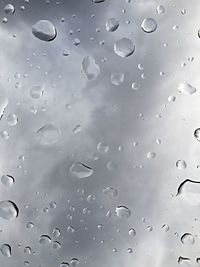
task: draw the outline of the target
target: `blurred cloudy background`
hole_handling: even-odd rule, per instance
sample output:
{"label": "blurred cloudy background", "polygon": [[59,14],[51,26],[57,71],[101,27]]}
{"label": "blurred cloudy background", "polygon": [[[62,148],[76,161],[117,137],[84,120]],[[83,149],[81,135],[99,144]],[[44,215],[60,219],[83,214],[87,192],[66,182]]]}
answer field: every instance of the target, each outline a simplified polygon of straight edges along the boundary
{"label": "blurred cloudy background", "polygon": [[[200,62],[200,40],[198,36],[200,4],[198,0],[185,1],[145,0],[106,0],[100,3],[95,3],[90,0],[34,0],[16,1],[1,1],[0,46],[0,105],[2,116],[0,122],[0,176],[11,175],[15,182],[10,186],[0,183],[0,201],[10,200],[16,204],[19,210],[19,217],[8,220],[0,218],[0,246],[7,244],[11,249],[11,255],[0,252],[0,265],[8,267],[28,266],[43,267],[89,266],[138,267],[196,266],[200,265],[199,238],[200,226],[199,222],[200,188],[199,183],[185,182],[177,196],[178,187],[185,179],[199,182],[200,144],[193,132],[200,127],[200,80],[199,76]],[[32,35],[32,26],[40,20],[49,20],[56,27],[57,35],[53,41],[45,42]],[[134,53],[127,57],[120,57],[114,51],[114,43],[124,37],[130,39],[136,47]],[[83,179],[79,179],[70,172],[70,167],[79,161],[93,169],[93,174]],[[89,57],[93,59],[92,63],[97,75],[94,79],[88,79],[82,69],[83,58]],[[143,20],[149,17],[157,22],[157,29],[151,33],[144,32],[141,27]],[[114,32],[106,31],[106,20],[113,18],[119,21],[119,26]],[[41,86],[42,92],[37,99],[30,95],[30,91],[33,86]],[[130,217],[125,213],[119,214],[115,211],[118,206],[127,207],[131,213]],[[113,83],[111,77],[117,73],[123,77],[117,86]],[[16,8],[14,13],[5,12],[4,7],[10,3]],[[42,235],[47,235],[52,240],[43,244],[39,241]],[[46,125],[51,125],[51,132],[37,131]],[[190,95],[186,89],[191,86],[197,90]],[[186,93],[179,90],[181,84],[185,87]]]}

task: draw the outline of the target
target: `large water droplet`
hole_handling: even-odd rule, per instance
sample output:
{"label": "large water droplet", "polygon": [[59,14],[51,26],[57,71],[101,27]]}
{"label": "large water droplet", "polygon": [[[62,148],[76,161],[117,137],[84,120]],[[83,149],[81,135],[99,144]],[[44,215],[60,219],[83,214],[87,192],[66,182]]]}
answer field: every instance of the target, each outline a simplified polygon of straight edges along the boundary
{"label": "large water droplet", "polygon": [[116,215],[120,218],[124,219],[125,218],[129,218],[131,216],[131,212],[130,209],[124,206],[117,206],[115,210]]}
{"label": "large water droplet", "polygon": [[13,219],[17,217],[19,212],[18,208],[14,202],[7,200],[3,201],[0,201],[0,217],[4,219],[9,220]]}
{"label": "large water droplet", "polygon": [[15,181],[13,177],[12,176],[7,174],[8,175],[4,175],[1,177],[1,181],[3,185],[8,186],[8,187],[13,185]]}
{"label": "large water droplet", "polygon": [[119,26],[119,21],[115,18],[111,18],[106,21],[106,25],[104,26],[106,26],[106,30],[110,32],[112,32],[116,31]]}
{"label": "large water droplet", "polygon": [[186,233],[182,235],[181,238],[181,242],[185,245],[193,245],[195,242],[195,240],[192,234],[188,233]]}
{"label": "large water droplet", "polygon": [[86,178],[90,176],[94,173],[93,169],[86,165],[81,163],[75,163],[71,165],[70,170],[71,175],[72,175],[80,179]]}
{"label": "large water droplet", "polygon": [[135,50],[135,46],[131,40],[125,37],[123,38],[122,38],[116,41],[114,45],[114,51],[118,56],[123,57],[127,57],[133,54]]}
{"label": "large water droplet", "polygon": [[47,124],[37,130],[36,135],[36,137],[39,143],[43,145],[50,145],[54,144],[59,141],[59,139],[61,135],[61,130],[54,126],[55,125],[49,124]]}
{"label": "large water droplet", "polygon": [[42,95],[44,91],[44,87],[40,85],[36,85],[32,87],[31,86],[30,92],[30,96],[34,99],[39,99]]}
{"label": "large water droplet", "polygon": [[92,0],[93,3],[101,3],[107,1],[105,0]]}
{"label": "large water droplet", "polygon": [[3,244],[2,246],[1,244],[0,250],[3,256],[7,257],[11,257],[11,246],[7,244]]}
{"label": "large water droplet", "polygon": [[156,31],[157,27],[157,25],[156,21],[152,18],[145,18],[142,23],[141,26],[142,30],[147,33],[151,33],[155,31]]}
{"label": "large water droplet", "polygon": [[87,78],[88,80],[92,80],[96,79],[100,72],[100,68],[96,63],[96,62],[92,57],[88,56],[84,58],[82,62],[82,70],[84,74]]}
{"label": "large water droplet", "polygon": [[50,21],[46,20],[40,20],[35,24],[33,25],[32,30],[33,35],[37,38],[43,41],[49,42],[50,41],[54,40],[56,38],[57,32],[55,27]]}
{"label": "large water droplet", "polygon": [[11,4],[7,4],[4,8],[4,12],[7,14],[13,14],[15,11],[15,7]]}
{"label": "large water droplet", "polygon": [[197,91],[195,87],[194,88],[191,84],[184,82],[186,83],[182,83],[178,86],[178,90],[182,93],[186,95],[191,95],[195,93],[197,92],[195,91]]}
{"label": "large water droplet", "polygon": [[200,181],[195,181],[188,179],[186,179],[179,185],[176,196],[179,196],[184,200],[188,202],[188,204],[195,206],[200,205]]}

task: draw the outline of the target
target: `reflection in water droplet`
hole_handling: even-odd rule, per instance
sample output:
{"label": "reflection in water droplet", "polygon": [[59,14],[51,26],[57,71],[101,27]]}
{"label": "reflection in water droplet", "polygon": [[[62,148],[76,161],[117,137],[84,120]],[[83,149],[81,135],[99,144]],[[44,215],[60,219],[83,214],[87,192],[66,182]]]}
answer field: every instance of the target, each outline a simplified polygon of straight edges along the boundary
{"label": "reflection in water droplet", "polygon": [[50,145],[54,144],[59,141],[59,139],[61,135],[61,130],[55,127],[55,126],[51,124],[47,124],[37,130],[36,135],[36,137],[39,143],[43,145]]}
{"label": "reflection in water droplet", "polygon": [[119,21],[115,18],[111,18],[107,20],[106,23],[106,30],[110,32],[112,32],[116,31],[119,26]]}
{"label": "reflection in water droplet", "polygon": [[115,210],[115,212],[117,216],[118,217],[123,219],[125,218],[129,218],[131,216],[131,212],[130,209],[124,206],[117,206]]}
{"label": "reflection in water droplet", "polygon": [[118,86],[124,82],[124,77],[125,77],[124,73],[114,73],[112,74],[111,75],[110,80],[113,85]]}
{"label": "reflection in water droplet", "polygon": [[32,30],[33,35],[37,38],[43,41],[49,42],[50,41],[54,40],[56,38],[57,32],[55,27],[50,21],[46,20],[40,20],[35,24],[33,25]]}
{"label": "reflection in water droplet", "polygon": [[133,54],[135,50],[135,46],[131,40],[125,37],[123,38],[122,38],[116,41],[114,45],[114,52],[119,56],[125,58],[123,57],[127,57]]}
{"label": "reflection in water droplet", "polygon": [[156,31],[157,27],[157,25],[156,21],[152,18],[145,18],[142,23],[141,26],[142,30],[147,33],[151,33]]}
{"label": "reflection in water droplet", "polygon": [[0,217],[6,220],[10,220],[15,218],[17,217],[19,212],[18,208],[14,202],[7,200],[3,201],[0,201]]}
{"label": "reflection in water droplet", "polygon": [[43,86],[38,85],[34,85],[36,86],[31,87],[30,92],[30,96],[34,99],[39,99],[43,94],[44,90]]}
{"label": "reflection in water droplet", "polygon": [[3,185],[8,186],[8,187],[13,185],[15,181],[13,177],[10,175],[4,175],[1,177],[1,181]]}
{"label": "reflection in water droplet", "polygon": [[187,164],[185,160],[178,160],[176,163],[176,167],[181,170],[183,170],[187,168]]}
{"label": "reflection in water droplet", "polygon": [[4,8],[4,12],[7,14],[13,14],[15,11],[15,7],[11,4],[7,4]]}
{"label": "reflection in water droplet", "polygon": [[88,80],[92,80],[96,79],[100,72],[100,68],[96,63],[96,62],[92,57],[88,56],[83,59],[81,67],[82,67],[82,71],[87,78]]}
{"label": "reflection in water droplet", "polygon": [[39,240],[39,243],[42,245],[47,245],[51,243],[51,238],[47,235],[42,235]]}
{"label": "reflection in water droplet", "polygon": [[192,234],[188,233],[186,233],[181,236],[181,240],[182,244],[187,245],[193,245],[195,242],[195,240]]}
{"label": "reflection in water droplet", "polygon": [[194,136],[200,143],[200,128],[197,128],[194,132]]}
{"label": "reflection in water droplet", "polygon": [[86,165],[81,163],[75,163],[71,165],[70,170],[71,175],[72,175],[80,179],[86,178],[90,176],[94,173],[93,169]]}
{"label": "reflection in water droplet", "polygon": [[178,86],[178,90],[182,93],[186,95],[191,95],[195,93],[196,93],[197,90],[195,90],[197,89],[190,84],[188,83],[182,83]]}
{"label": "reflection in water droplet", "polygon": [[11,246],[7,244],[3,244],[2,246],[1,244],[0,250],[3,256],[7,257],[11,257]]}

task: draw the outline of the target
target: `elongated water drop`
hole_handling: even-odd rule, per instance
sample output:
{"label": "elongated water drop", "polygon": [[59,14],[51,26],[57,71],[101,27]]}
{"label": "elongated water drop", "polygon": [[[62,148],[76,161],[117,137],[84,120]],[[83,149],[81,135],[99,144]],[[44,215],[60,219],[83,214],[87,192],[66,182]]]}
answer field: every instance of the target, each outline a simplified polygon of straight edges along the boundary
{"label": "elongated water drop", "polygon": [[86,165],[81,163],[75,163],[71,165],[70,170],[71,175],[76,177],[77,178],[81,179],[86,178],[92,175],[94,171],[93,170],[93,169]]}
{"label": "elongated water drop", "polygon": [[7,257],[11,257],[11,246],[8,244],[3,244],[2,246],[1,244],[0,250],[3,256]]}
{"label": "elongated water drop", "polygon": [[115,210],[115,212],[118,217],[123,219],[124,218],[129,218],[131,216],[131,212],[130,209],[124,206],[117,206]]}

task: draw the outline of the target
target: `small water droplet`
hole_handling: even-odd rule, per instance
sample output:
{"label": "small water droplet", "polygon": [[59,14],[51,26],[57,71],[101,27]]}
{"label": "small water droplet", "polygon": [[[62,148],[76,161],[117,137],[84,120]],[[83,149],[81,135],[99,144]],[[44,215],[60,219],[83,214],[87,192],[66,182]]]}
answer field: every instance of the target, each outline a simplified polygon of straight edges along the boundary
{"label": "small water droplet", "polygon": [[128,234],[133,237],[136,236],[136,232],[135,229],[131,228],[130,230],[129,228]]}
{"label": "small water droplet", "polygon": [[110,79],[110,80],[113,85],[118,86],[124,82],[124,77],[125,77],[124,73],[112,73]]}
{"label": "small water droplet", "polygon": [[86,178],[91,176],[94,172],[93,169],[86,165],[81,163],[75,163],[71,165],[70,170],[71,175],[76,177],[80,179]]}
{"label": "small water droplet", "polygon": [[31,86],[30,92],[30,96],[34,99],[38,99],[42,96],[44,91],[44,87],[40,85],[36,85],[32,87]]}
{"label": "small water droplet", "polygon": [[8,114],[7,121],[8,125],[11,126],[15,126],[18,122],[18,117],[14,114],[10,114],[9,116]]}
{"label": "small water droplet", "polygon": [[179,170],[183,170],[187,168],[187,164],[185,160],[179,160],[176,162],[176,166]]}
{"label": "small water droplet", "polygon": [[42,245],[47,245],[51,243],[51,238],[47,235],[42,235],[39,240],[39,243]]}
{"label": "small water droplet", "polygon": [[188,233],[186,233],[181,236],[181,240],[182,244],[187,245],[193,245],[195,242],[195,240],[192,234]]}

